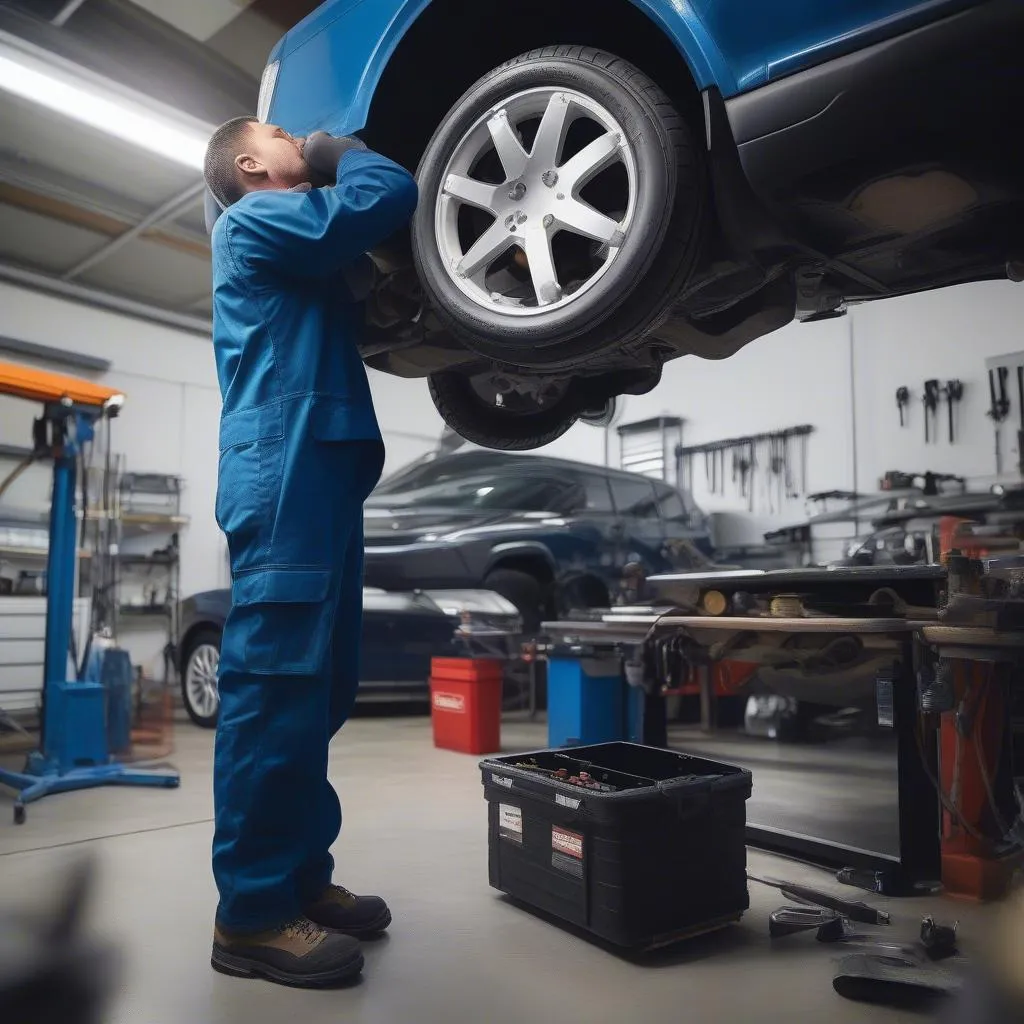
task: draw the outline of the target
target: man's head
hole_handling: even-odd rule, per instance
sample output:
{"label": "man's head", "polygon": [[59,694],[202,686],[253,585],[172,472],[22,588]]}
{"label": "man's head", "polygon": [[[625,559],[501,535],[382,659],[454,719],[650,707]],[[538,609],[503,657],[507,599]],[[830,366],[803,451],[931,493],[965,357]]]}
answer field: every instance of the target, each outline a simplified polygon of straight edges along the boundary
{"label": "man's head", "polygon": [[204,174],[208,186],[222,206],[229,206],[249,192],[270,189],[288,189],[311,181],[313,176],[303,156],[304,139],[294,138],[277,126],[261,123],[251,117],[239,117],[227,122],[216,130],[208,145],[205,158]]}

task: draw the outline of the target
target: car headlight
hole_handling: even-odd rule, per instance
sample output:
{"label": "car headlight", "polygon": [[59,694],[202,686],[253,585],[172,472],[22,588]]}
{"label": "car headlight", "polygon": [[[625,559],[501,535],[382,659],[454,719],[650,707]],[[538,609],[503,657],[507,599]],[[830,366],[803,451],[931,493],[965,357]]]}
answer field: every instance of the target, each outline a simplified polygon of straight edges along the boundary
{"label": "car headlight", "polygon": [[268,119],[277,81],[280,63],[279,61],[273,61],[265,67],[261,81],[257,109],[257,119],[264,124]]}

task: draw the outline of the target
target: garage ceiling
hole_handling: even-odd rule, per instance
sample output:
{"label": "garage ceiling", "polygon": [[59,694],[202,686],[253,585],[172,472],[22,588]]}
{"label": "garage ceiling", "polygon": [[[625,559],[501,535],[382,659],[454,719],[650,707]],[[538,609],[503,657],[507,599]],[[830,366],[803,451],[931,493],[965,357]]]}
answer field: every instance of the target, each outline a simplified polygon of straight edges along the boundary
{"label": "garage ceiling", "polygon": [[[201,177],[194,171],[26,100],[0,91],[0,280],[13,280],[57,293],[71,294],[205,333],[210,311],[209,246],[203,226]],[[259,78],[269,50],[283,33],[317,6],[317,0],[0,0],[0,32],[24,41],[210,126],[255,108]]]}

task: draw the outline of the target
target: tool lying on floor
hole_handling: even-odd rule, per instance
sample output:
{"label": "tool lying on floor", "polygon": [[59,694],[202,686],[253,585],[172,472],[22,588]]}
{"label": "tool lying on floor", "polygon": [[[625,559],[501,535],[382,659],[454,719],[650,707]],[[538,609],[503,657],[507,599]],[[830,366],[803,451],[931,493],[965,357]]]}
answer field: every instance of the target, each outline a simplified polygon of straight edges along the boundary
{"label": "tool lying on floor", "polygon": [[841,961],[833,981],[834,990],[847,999],[906,1008],[926,1006],[955,994],[963,987],[961,979],[951,972],[921,963],[909,957],[860,953],[847,957]]}
{"label": "tool lying on floor", "polygon": [[807,904],[831,910],[851,920],[866,924],[879,925],[887,925],[892,922],[889,914],[862,902],[847,900],[806,886],[784,881],[764,879],[748,874],[748,880],[780,890],[785,897]]}
{"label": "tool lying on floor", "polygon": [[889,942],[856,930],[848,919],[837,911],[815,907],[782,907],[769,915],[769,935],[774,939],[812,930],[816,931],[816,941],[829,944],[842,943],[870,948],[876,951],[914,959],[920,961],[946,959],[957,954],[956,938],[957,925],[948,926],[936,923],[932,917],[922,919],[918,940],[910,943]]}

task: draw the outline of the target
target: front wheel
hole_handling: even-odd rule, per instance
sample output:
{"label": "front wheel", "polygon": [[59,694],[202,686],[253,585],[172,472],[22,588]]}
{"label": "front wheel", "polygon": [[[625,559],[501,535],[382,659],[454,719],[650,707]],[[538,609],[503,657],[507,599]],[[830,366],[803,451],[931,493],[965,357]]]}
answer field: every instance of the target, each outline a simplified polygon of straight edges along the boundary
{"label": "front wheel", "polygon": [[449,112],[424,152],[418,173],[421,199],[411,229],[417,271],[436,313],[469,350],[507,365],[536,369],[568,368],[645,336],[667,312],[695,266],[705,233],[707,192],[700,150],[687,124],[662,90],[632,65],[608,53],[579,45],[539,49],[506,63],[477,82]]}

